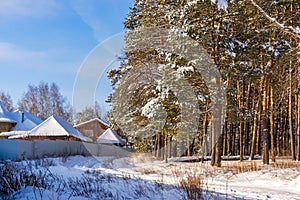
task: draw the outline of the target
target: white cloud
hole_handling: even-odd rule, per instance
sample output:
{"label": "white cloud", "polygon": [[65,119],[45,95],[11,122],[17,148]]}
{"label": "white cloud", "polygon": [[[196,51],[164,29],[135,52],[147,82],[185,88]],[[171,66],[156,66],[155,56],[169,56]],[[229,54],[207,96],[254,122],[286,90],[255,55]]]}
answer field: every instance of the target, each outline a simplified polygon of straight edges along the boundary
{"label": "white cloud", "polygon": [[0,16],[29,16],[40,16],[51,15],[59,6],[58,1],[54,0],[1,0],[0,3]]}
{"label": "white cloud", "polygon": [[122,31],[123,29],[122,21],[125,17],[125,13],[127,11],[129,4],[132,0],[69,0],[70,4],[75,12],[80,16],[84,23],[86,23],[93,30],[94,38],[99,42],[101,42],[109,37]]}
{"label": "white cloud", "polygon": [[0,61],[15,61],[20,60],[18,61],[30,60],[38,58],[45,57],[46,55],[46,53],[42,52],[29,50],[23,49],[11,43],[4,42],[0,42]]}
{"label": "white cloud", "polygon": [[99,42],[104,38],[101,38],[101,32],[105,31],[105,27],[104,24],[101,23],[101,19],[102,20],[98,13],[100,9],[98,10],[97,11],[97,7],[99,7],[99,3],[102,3],[93,0],[89,0],[87,4],[87,1],[85,0],[71,0],[70,2],[72,6],[76,13],[80,16],[83,21],[93,29],[94,36]]}
{"label": "white cloud", "polygon": [[4,42],[0,42],[0,67],[3,66],[9,67],[16,70],[19,69],[26,69],[31,70],[34,72],[38,71],[42,71],[46,73],[54,71],[60,73],[76,75],[78,70],[79,65],[81,60],[73,59],[71,55],[69,59],[65,60],[61,60],[61,58],[57,57],[57,52],[49,51],[37,51],[21,48],[15,44]]}

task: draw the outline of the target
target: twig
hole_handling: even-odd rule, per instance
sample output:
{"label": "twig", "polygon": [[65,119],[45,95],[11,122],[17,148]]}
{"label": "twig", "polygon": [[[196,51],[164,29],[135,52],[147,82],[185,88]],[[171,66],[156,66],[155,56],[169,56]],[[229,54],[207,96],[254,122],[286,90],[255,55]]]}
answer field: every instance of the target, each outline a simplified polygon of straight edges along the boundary
{"label": "twig", "polygon": [[253,0],[249,0],[251,3],[253,5],[260,11],[263,16],[264,16],[271,22],[281,29],[286,33],[291,35],[297,38],[300,38],[300,36],[299,32],[298,32],[292,27],[288,27],[283,24],[279,22],[274,18],[272,17],[268,14]]}

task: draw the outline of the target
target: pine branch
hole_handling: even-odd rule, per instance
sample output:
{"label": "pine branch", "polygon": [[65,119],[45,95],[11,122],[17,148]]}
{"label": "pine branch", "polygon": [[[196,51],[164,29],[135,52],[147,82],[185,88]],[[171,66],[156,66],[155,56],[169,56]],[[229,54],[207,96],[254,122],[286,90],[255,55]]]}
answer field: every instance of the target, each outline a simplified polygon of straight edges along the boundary
{"label": "pine branch", "polygon": [[299,30],[298,30],[295,28],[290,26],[286,26],[282,23],[278,22],[275,18],[272,17],[261,8],[254,0],[250,0],[251,4],[255,6],[260,12],[263,16],[264,16],[271,22],[281,29],[286,33],[291,35],[297,38],[300,38],[300,35]]}

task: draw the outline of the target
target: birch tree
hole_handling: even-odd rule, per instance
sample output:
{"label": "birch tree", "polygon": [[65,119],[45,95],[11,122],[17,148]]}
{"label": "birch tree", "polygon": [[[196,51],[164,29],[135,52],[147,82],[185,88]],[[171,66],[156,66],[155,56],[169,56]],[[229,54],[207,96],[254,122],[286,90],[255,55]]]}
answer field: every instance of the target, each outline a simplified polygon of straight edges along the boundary
{"label": "birch tree", "polygon": [[27,92],[23,94],[23,97],[19,100],[18,105],[20,109],[26,110],[37,116],[43,120],[44,120],[53,115],[59,116],[72,123],[73,116],[73,112],[71,107],[67,101],[65,96],[64,98],[59,90],[58,86],[54,83],[49,84],[47,83],[41,82],[38,86],[28,85]]}
{"label": "birch tree", "polygon": [[13,101],[9,93],[5,93],[4,91],[0,91],[0,99],[3,104],[7,109],[9,111],[13,111],[14,107],[13,106]]}

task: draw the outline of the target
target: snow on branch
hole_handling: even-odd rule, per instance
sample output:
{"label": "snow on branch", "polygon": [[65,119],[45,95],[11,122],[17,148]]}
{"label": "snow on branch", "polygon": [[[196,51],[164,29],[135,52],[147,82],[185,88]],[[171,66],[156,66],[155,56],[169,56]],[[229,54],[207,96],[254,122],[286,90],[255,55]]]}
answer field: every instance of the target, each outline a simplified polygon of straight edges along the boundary
{"label": "snow on branch", "polygon": [[226,11],[227,13],[228,4],[226,0],[210,0],[218,6],[218,9],[222,9]]}
{"label": "snow on branch", "polygon": [[253,5],[260,11],[262,15],[266,17],[270,22],[274,23],[274,24],[285,32],[292,35],[297,38],[300,38],[300,31],[299,27],[293,28],[295,27],[290,26],[286,26],[282,23],[278,22],[276,19],[272,17],[263,10],[254,0],[250,0],[250,1],[252,4]]}
{"label": "snow on branch", "polygon": [[[227,12],[228,12],[228,5],[227,0],[211,0],[211,2],[217,5],[218,9],[221,9]],[[189,1],[188,4],[187,2],[188,6],[192,6],[195,5],[200,2],[204,0],[191,0],[193,1]]]}

